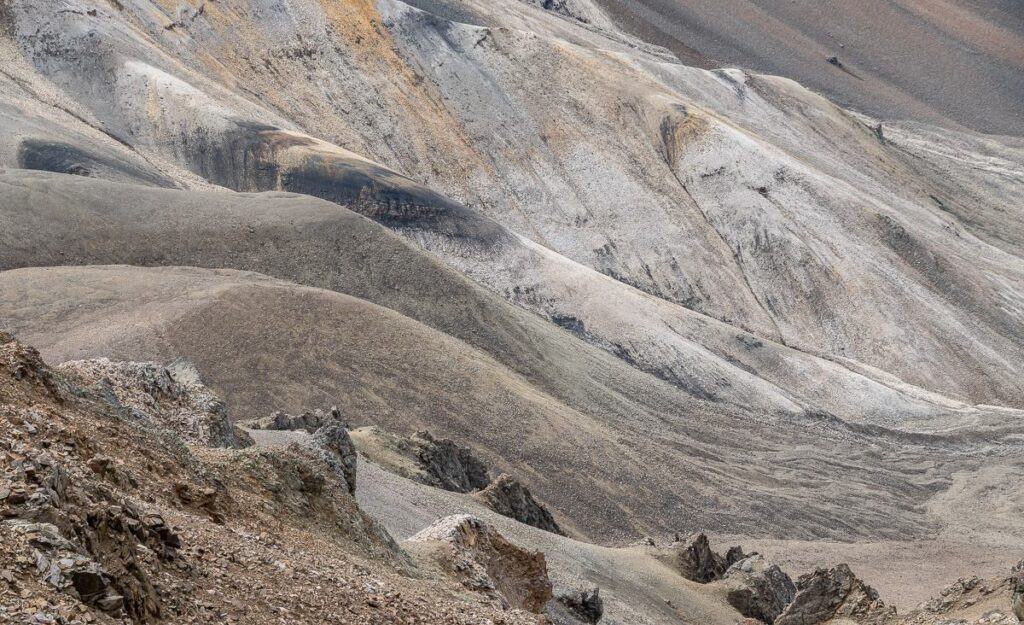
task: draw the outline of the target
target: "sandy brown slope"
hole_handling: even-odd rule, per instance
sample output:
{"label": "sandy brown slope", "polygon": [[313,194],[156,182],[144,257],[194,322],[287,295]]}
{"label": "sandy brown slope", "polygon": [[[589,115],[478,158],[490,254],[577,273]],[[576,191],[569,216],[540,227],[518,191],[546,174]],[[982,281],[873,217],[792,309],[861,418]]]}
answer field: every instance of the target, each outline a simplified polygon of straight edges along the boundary
{"label": "sandy brown slope", "polygon": [[[193,269],[29,268],[0,273],[0,310],[5,323],[55,358],[109,355],[117,357],[169,359],[178,355],[194,360],[239,415],[336,402],[356,424],[378,424],[404,433],[425,426],[470,443],[496,466],[513,471],[555,509],[564,525],[596,538],[708,528],[751,535],[848,538],[867,536],[899,539],[932,535],[951,522],[956,510],[925,507],[954,481],[951,473],[969,474],[984,465],[1005,467],[1007,475],[1021,470],[1013,425],[964,429],[948,435],[916,436],[852,427],[834,419],[737,413],[691,397],[541,322],[525,336],[545,354],[528,375],[516,374],[483,353],[396,313],[337,293],[305,288],[249,274]],[[1006,480],[990,486],[1009,502],[1016,498]]]}
{"label": "sandy brown slope", "polygon": [[[1024,135],[1024,13],[1019,3],[970,0],[859,0],[851,2],[748,0],[701,2],[690,0],[598,0],[621,25],[638,36],[676,51],[687,64],[701,61],[694,51],[705,57],[706,66],[738,65],[762,72],[787,76],[850,107],[886,119],[907,119],[961,125],[992,134]],[[836,55],[844,67],[833,66],[825,60]]]}
{"label": "sandy brown slope", "polygon": [[[736,617],[725,603],[722,590],[687,581],[653,556],[670,542],[672,536],[656,536],[656,548],[639,545],[609,548],[553,535],[501,517],[466,496],[446,492],[408,481],[365,461],[360,463],[358,499],[363,510],[381,521],[398,540],[405,539],[436,518],[466,512],[486,519],[515,541],[545,551],[555,587],[571,587],[584,583],[599,585],[606,604],[606,617],[609,623],[692,623],[696,624],[735,623]],[[940,541],[843,543],[824,541],[757,540],[746,536],[712,536],[713,547],[741,544],[747,551],[756,550],[780,565],[794,578],[817,567],[848,563],[858,576],[877,589],[887,604],[896,605],[903,615],[963,576],[1003,577],[1024,551],[1024,542],[1000,545],[959,541],[949,536]]]}

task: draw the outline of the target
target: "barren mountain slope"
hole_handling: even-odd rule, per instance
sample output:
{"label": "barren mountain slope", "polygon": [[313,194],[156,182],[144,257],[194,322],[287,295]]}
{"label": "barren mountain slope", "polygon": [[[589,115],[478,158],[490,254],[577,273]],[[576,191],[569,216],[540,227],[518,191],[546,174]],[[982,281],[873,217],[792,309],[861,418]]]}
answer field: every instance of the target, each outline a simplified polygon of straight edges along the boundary
{"label": "barren mountain slope", "polygon": [[515,472],[577,537],[606,542],[703,529],[769,540],[814,539],[810,547],[783,543],[797,561],[829,540],[946,542],[987,556],[1020,550],[1024,425],[1024,147],[1014,141],[909,122],[883,122],[846,110],[786,78],[685,66],[669,52],[624,34],[592,0],[545,2],[509,0],[347,0],[0,0],[0,323],[54,358],[192,359],[239,418],[339,404],[354,424],[379,424],[402,434],[426,427],[471,445],[494,466]]}
{"label": "barren mountain slope", "polygon": [[[5,227],[0,234],[0,267],[100,263],[193,265],[254,270],[306,284],[341,291],[390,307],[482,349],[519,372],[536,369],[521,360],[525,354],[543,355],[543,350],[513,348],[524,341],[524,323],[538,328],[534,315],[513,312],[499,300],[378,226],[335,204],[282,194],[262,196],[176,192],[105,184],[80,177],[11,171],[0,176],[8,202],[0,211]],[[527,292],[531,309],[639,369],[674,385],[696,397],[759,412],[828,412],[849,420],[924,431],[939,431],[975,421],[980,413],[970,406],[905,384],[887,374],[840,359],[820,358],[767,340],[645,294],[570,261],[484,220],[456,220],[449,226],[428,216],[402,218],[402,230],[439,232],[456,239],[450,247],[461,250],[463,259],[489,248],[502,256],[501,262],[474,265],[514,282],[524,271],[535,280]],[[510,328],[488,322],[495,309],[513,315]],[[568,378],[548,372],[552,384],[565,386]]]}
{"label": "barren mountain slope", "polygon": [[361,511],[345,486],[320,459],[300,449],[217,449],[193,444],[153,423],[144,423],[109,396],[110,386],[84,385],[71,374],[53,370],[40,360],[38,353],[0,333],[0,537],[0,621],[7,623],[196,623],[313,623],[353,621],[368,624],[424,623],[479,625],[498,622],[520,625],[537,622],[536,616],[494,608],[447,579],[424,579],[381,527]]}
{"label": "barren mountain slope", "polygon": [[[950,125],[958,124],[990,134],[1024,135],[1022,94],[1024,90],[1024,15],[1020,3],[1010,0],[875,0],[852,2],[737,0],[710,3],[691,0],[598,0],[622,25],[644,39],[668,47],[688,62],[703,62],[705,67],[737,65],[761,72],[784,75],[854,108],[889,120],[910,119]],[[827,58],[837,56],[841,66],[829,64]]]}
{"label": "barren mountain slope", "polygon": [[[949,155],[934,135],[886,125],[880,131],[787,81],[724,70],[710,73],[674,63],[664,53],[626,38],[583,1],[566,14],[511,0],[463,7],[489,26],[457,24],[393,1],[329,4],[305,0],[288,5],[222,2],[174,11],[144,2],[54,13],[45,3],[12,3],[13,41],[34,69],[88,110],[82,114],[156,164],[169,163],[236,190],[289,189],[345,203],[410,236],[517,304],[563,319],[579,303],[562,302],[564,271],[546,271],[536,251],[522,252],[473,208],[485,213],[522,237],[648,293],[798,349],[880,368],[909,383],[966,401],[1021,405],[1021,320],[1016,308],[1023,269],[1018,249],[1019,205],[1008,201],[1022,191],[1020,150],[960,134],[961,154]],[[586,338],[658,370],[671,368],[679,353],[658,359],[659,344],[629,350],[638,341],[585,322],[599,330]],[[422,180],[471,207],[464,208],[332,145],[290,130],[305,131]]]}
{"label": "barren mountain slope", "polygon": [[[244,273],[172,268],[97,267],[14,270],[0,273],[0,311],[25,340],[38,340],[43,352],[57,359],[109,355],[119,358],[168,360],[181,355],[196,362],[213,387],[224,392],[238,418],[264,416],[274,409],[339,404],[355,425],[375,424],[406,433],[425,427],[472,444],[489,462],[520,477],[557,511],[562,524],[594,538],[606,539],[648,532],[664,535],[680,528],[710,528],[725,532],[791,537],[914,539],[932,536],[955,523],[957,506],[930,506],[961,477],[1001,467],[1004,478],[985,487],[1014,509],[1020,505],[1012,485],[1020,473],[1019,412],[992,409],[977,412],[978,422],[940,435],[915,435],[875,428],[854,427],[819,414],[760,414],[698,400],[536,319],[521,336],[538,355],[520,350],[525,373],[516,374],[483,352],[386,309],[353,298]],[[999,512],[989,522],[976,521],[977,543],[1011,545],[1013,537],[988,530],[1013,521]],[[490,318],[499,330],[520,314],[510,307]]]}

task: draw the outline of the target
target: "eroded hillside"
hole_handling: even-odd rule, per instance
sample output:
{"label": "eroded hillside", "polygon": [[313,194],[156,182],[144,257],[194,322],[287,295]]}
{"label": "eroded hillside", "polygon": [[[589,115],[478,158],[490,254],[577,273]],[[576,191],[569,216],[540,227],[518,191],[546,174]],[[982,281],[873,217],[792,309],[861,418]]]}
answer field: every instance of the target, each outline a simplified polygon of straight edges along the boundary
{"label": "eroded hillside", "polygon": [[[333,0],[3,0],[0,4],[0,324],[56,362],[101,357],[138,361],[191,360],[238,420],[337,404],[353,426],[379,426],[404,437],[424,428],[459,441],[536,494],[569,537],[609,544],[704,530],[762,541],[801,561],[826,539],[862,544],[947,545],[985,570],[948,572],[1003,574],[1022,550],[1024,362],[1023,151],[1014,141],[914,122],[879,120],[845,110],[790,80],[733,69],[703,70],[627,34],[593,2]],[[913,569],[879,548],[875,584],[897,584],[885,571]],[[942,570],[955,564],[938,551],[927,556]]]}

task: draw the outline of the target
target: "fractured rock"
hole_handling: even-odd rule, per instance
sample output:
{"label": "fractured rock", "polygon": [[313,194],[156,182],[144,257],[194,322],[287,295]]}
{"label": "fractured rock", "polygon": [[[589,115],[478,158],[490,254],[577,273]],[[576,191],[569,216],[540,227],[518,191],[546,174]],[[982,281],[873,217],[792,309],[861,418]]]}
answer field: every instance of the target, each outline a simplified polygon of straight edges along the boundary
{"label": "fractured rock", "polygon": [[1014,591],[1012,601],[1012,610],[1017,619],[1024,623],[1024,560],[1022,560],[1015,565],[1011,571],[1011,578],[1014,585]]}
{"label": "fractured rock", "polygon": [[740,547],[734,547],[729,550],[726,557],[712,551],[708,538],[704,533],[695,533],[685,540],[673,546],[674,551],[671,557],[671,563],[684,578],[699,583],[707,583],[720,579],[728,567],[737,560],[742,559],[745,555]]}
{"label": "fractured rock", "polygon": [[554,625],[561,625],[596,624],[603,615],[603,601],[600,596],[598,587],[594,586],[589,588],[576,589],[560,592],[548,603],[547,614],[549,621]]}
{"label": "fractured rock", "polygon": [[[83,602],[112,614],[120,613],[124,609],[134,617],[146,617],[159,614],[158,602],[146,574],[137,567],[133,548],[118,548],[117,543],[124,540],[134,514],[132,509],[112,506],[97,517],[92,518],[84,532],[86,539],[82,544],[65,538],[56,526],[46,523],[31,523],[15,519],[7,521],[6,525],[17,535],[24,537],[33,550],[36,572],[41,580],[58,590],[76,595]],[[119,573],[113,574],[93,557],[104,558],[118,569]],[[141,525],[135,524],[136,533],[130,540],[147,541]],[[130,594],[126,602],[125,592]]]}
{"label": "fractured rock", "polygon": [[405,544],[412,551],[425,550],[433,555],[447,571],[455,575],[467,588],[484,594],[501,603],[503,608],[518,608],[537,613],[542,613],[553,595],[544,554],[538,551],[528,551],[510,542],[491,526],[478,518],[462,514],[443,518],[408,539]]}
{"label": "fractured rock", "polygon": [[829,569],[820,568],[799,578],[797,582],[797,593],[793,600],[774,621],[775,625],[814,625],[836,618],[843,617],[867,624],[878,624],[887,622],[895,616],[895,609],[884,604],[875,590],[856,577],[845,563]]}
{"label": "fractured rock", "polygon": [[[17,342],[11,334],[0,332],[0,368],[7,370],[16,382],[38,386],[43,388],[52,396],[58,396],[58,383],[50,368],[45,365],[39,352],[33,347]],[[0,401],[6,401],[4,394],[0,390]]]}
{"label": "fractured rock", "polygon": [[[324,461],[339,478],[343,480],[350,494],[354,494],[356,487],[357,452],[346,423],[337,407],[333,407],[329,410],[316,409],[296,415],[291,415],[278,411],[267,417],[242,422],[242,426],[251,430],[262,430],[280,432],[298,432],[303,439],[292,444],[299,449],[311,449],[320,459]],[[301,432],[312,435],[308,440]]]}
{"label": "fractured rock", "polygon": [[751,554],[745,554],[741,546],[734,546],[729,548],[726,554],[725,559],[727,569],[733,565],[751,556],[757,555],[756,552]]}
{"label": "fractured rock", "polygon": [[475,456],[469,448],[460,445],[448,439],[435,438],[428,431],[415,433],[413,439],[418,445],[418,458],[425,472],[436,479],[440,488],[451,491],[464,493],[484,488],[490,483],[490,477],[486,465]]}
{"label": "fractured rock", "polygon": [[289,415],[280,410],[267,417],[244,421],[239,424],[250,429],[261,430],[288,431],[304,431],[309,434],[313,434],[322,427],[329,425],[340,425],[347,428],[348,424],[342,416],[340,411],[335,405],[328,411],[318,409],[304,412],[298,415]]}
{"label": "fractured rock", "polygon": [[410,437],[399,436],[376,427],[371,426],[353,430],[351,434],[359,452],[374,463],[391,472],[433,487],[454,492],[466,493],[485,488],[491,482],[487,466],[473,454],[471,450],[448,439],[436,438],[428,432],[419,432]]}
{"label": "fractured rock", "polygon": [[898,621],[900,625],[947,625],[971,623],[973,625],[1016,625],[1019,621],[1012,613],[1012,598],[1016,580],[1012,576],[1005,578],[984,579],[979,577],[961,578],[942,590],[939,595],[924,603]]}
{"label": "fractured rock", "polygon": [[209,447],[243,448],[251,445],[251,441],[231,424],[224,403],[208,388],[203,384],[195,367],[184,361],[177,361],[166,367],[154,362],[118,362],[103,358],[89,360],[70,361],[57,366],[57,370],[93,389],[115,407],[127,410],[138,420],[171,430],[187,441]]}
{"label": "fractured rock", "polygon": [[561,535],[564,533],[548,510],[532,496],[529,489],[507,474],[502,474],[484,489],[475,495],[479,499],[496,512],[505,516],[540,529]]}
{"label": "fractured rock", "polygon": [[350,436],[346,428],[336,423],[321,427],[314,433],[312,441],[313,447],[338,476],[343,478],[350,494],[354,495],[356,487],[357,465],[357,452]]}
{"label": "fractured rock", "polygon": [[723,579],[728,588],[727,601],[744,616],[771,624],[793,600],[796,593],[796,587],[788,575],[777,566],[766,561],[761,555],[755,554],[731,565],[724,574]]}

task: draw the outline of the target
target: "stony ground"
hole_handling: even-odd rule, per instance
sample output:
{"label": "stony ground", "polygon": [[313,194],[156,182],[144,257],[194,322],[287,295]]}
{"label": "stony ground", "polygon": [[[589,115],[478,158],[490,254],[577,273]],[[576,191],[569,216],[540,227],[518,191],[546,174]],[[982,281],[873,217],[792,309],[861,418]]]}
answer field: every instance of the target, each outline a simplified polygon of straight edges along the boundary
{"label": "stony ground", "polygon": [[295,451],[233,450],[186,446],[177,436],[157,425],[142,423],[45,366],[32,350],[4,338],[0,351],[0,621],[6,623],[105,623],[124,622],[225,623],[534,623],[537,617],[496,610],[483,599],[470,597],[450,582],[417,578],[411,564],[376,524],[364,515],[327,467]]}
{"label": "stony ground", "polygon": [[[510,472],[548,507],[571,541],[556,559],[570,570],[631,572],[619,617],[724,622],[736,615],[717,594],[679,585],[641,549],[592,548],[703,530],[781,546],[781,557],[808,569],[847,553],[870,560],[870,584],[914,584],[901,603],[977,570],[997,577],[1023,548],[1024,270],[1024,154],[1020,140],[848,111],[792,80],[733,68],[704,70],[632,35],[592,0],[0,0],[0,323],[52,359],[192,360],[236,420],[338,405],[354,426],[379,426],[404,437],[424,428],[467,445],[497,471]],[[117,492],[205,519],[212,533],[240,505],[240,521],[272,525],[282,515],[320,541],[319,526],[336,528],[359,548],[391,551],[345,497],[331,499],[301,458],[279,450],[205,451],[170,445],[167,460],[198,471],[182,488],[144,472]],[[155,583],[126,577],[126,563],[151,557],[142,548],[113,557],[100,547],[110,531],[174,541],[139,505],[79,526],[108,574],[70,556],[72,571],[94,604],[147,612],[161,596]],[[917,12],[913,25],[937,25],[955,40],[1000,43],[966,65],[1016,50],[1015,26],[993,24],[998,5],[983,19],[974,10]],[[740,0],[712,8],[741,39],[775,33],[788,20],[817,30],[822,17],[790,2],[763,24]],[[936,73],[900,66],[905,85],[1015,111],[995,89],[933,89]],[[429,524],[407,501],[385,493],[375,509],[390,528]],[[883,20],[917,56],[940,57],[950,39],[920,46],[919,30]],[[113,461],[82,455],[82,475],[107,474]],[[98,506],[112,473],[76,497]],[[36,566],[64,585],[63,555]],[[158,557],[146,579],[185,574]],[[193,594],[171,594],[166,609],[192,611]],[[827,66],[851,85],[859,64]],[[960,79],[992,84],[990,72],[954,71]],[[121,426],[82,433],[119,443]],[[177,419],[179,431],[222,413],[212,407],[200,420]],[[878,37],[869,58],[894,46],[894,38]],[[842,6],[854,12],[888,3],[864,0]],[[142,443],[124,463],[141,471]],[[111,594],[104,580],[116,574],[125,588]],[[919,569],[904,555],[918,544]],[[238,602],[263,606],[242,589]]]}

